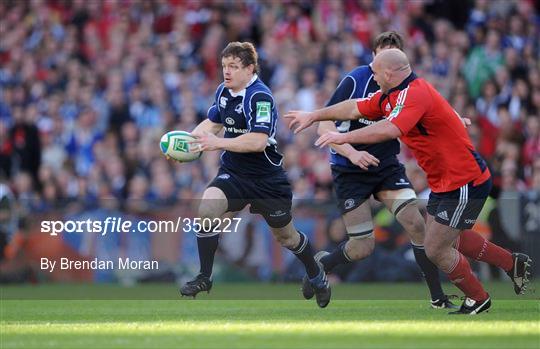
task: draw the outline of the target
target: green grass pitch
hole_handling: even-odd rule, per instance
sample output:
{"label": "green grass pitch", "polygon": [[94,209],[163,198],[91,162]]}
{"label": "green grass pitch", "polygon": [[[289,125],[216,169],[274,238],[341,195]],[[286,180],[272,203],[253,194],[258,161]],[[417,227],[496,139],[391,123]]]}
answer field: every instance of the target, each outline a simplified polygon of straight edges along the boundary
{"label": "green grass pitch", "polygon": [[[447,316],[447,310],[431,310],[425,297],[425,287],[421,284],[378,284],[338,285],[334,287],[334,298],[327,309],[319,309],[314,302],[300,299],[299,285],[265,284],[215,284],[211,295],[200,295],[196,300],[177,297],[177,288],[173,285],[148,285],[126,288],[110,285],[76,285],[2,286],[0,348],[242,348],[450,348],[454,349],[477,348],[540,348],[540,302],[534,292],[520,298],[512,294],[510,282],[486,284],[493,298],[493,306],[489,313],[476,316]],[[444,285],[449,292],[454,286]]]}

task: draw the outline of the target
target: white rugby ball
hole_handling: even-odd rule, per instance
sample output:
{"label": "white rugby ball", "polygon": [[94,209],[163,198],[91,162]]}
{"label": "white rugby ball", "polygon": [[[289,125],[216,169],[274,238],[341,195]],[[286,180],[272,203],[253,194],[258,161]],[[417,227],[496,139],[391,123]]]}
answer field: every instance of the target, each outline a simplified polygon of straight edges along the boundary
{"label": "white rugby ball", "polygon": [[160,144],[160,148],[163,154],[170,158],[180,162],[188,162],[193,161],[201,157],[202,152],[190,152],[190,148],[193,146],[188,143],[195,139],[189,132],[181,131],[172,131],[165,134],[161,137]]}

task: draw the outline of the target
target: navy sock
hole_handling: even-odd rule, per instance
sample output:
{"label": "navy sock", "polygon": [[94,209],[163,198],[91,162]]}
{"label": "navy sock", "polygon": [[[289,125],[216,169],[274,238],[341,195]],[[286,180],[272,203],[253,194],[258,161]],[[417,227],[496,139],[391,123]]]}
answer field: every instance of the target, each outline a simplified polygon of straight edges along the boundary
{"label": "navy sock", "polygon": [[318,276],[320,272],[320,268],[315,261],[313,256],[314,256],[312,248],[310,244],[307,236],[301,232],[299,232],[300,237],[300,241],[298,245],[294,248],[289,250],[304,264],[308,278],[312,279]]}
{"label": "navy sock", "polygon": [[328,255],[325,256],[320,260],[324,267],[325,272],[329,272],[338,265],[351,263],[351,261],[347,255],[345,250],[345,246],[347,241],[344,241],[333,251]]}
{"label": "navy sock", "polygon": [[444,292],[443,292],[439,277],[439,271],[437,267],[429,260],[425,253],[424,246],[419,246],[413,245],[413,249],[416,261],[420,268],[430,291],[432,301],[433,300],[442,299],[444,296]]}
{"label": "navy sock", "polygon": [[197,235],[197,243],[199,256],[200,266],[200,273],[207,277],[211,278],[214,260],[214,256],[218,246],[219,238],[219,234],[211,236],[204,236]]}

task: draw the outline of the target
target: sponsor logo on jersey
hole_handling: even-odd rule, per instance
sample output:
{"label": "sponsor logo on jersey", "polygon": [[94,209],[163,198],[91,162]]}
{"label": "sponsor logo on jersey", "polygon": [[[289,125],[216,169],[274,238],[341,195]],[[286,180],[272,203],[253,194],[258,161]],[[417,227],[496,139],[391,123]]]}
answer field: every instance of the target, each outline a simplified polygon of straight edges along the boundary
{"label": "sponsor logo on jersey", "polygon": [[391,110],[391,106],[388,102],[385,107],[385,111],[387,112]]}
{"label": "sponsor logo on jersey", "polygon": [[233,125],[235,124],[235,120],[233,118],[229,117],[228,116],[225,120],[225,122],[229,125]]}
{"label": "sponsor logo on jersey", "polygon": [[225,108],[227,103],[227,99],[228,101],[227,97],[220,97],[220,106],[221,108]]}
{"label": "sponsor logo on jersey", "polygon": [[228,132],[238,134],[244,134],[249,132],[249,129],[238,129],[234,127],[225,127],[225,130]]}
{"label": "sponsor logo on jersey", "polygon": [[256,122],[265,122],[269,123],[271,118],[271,103],[266,101],[261,101],[256,103]]}
{"label": "sponsor logo on jersey", "polygon": [[367,125],[368,125],[368,126],[376,123],[377,121],[370,120],[363,118],[359,118],[357,121],[362,124]]}
{"label": "sponsor logo on jersey", "polygon": [[226,180],[230,178],[230,175],[226,173],[219,175],[217,178]]}
{"label": "sponsor logo on jersey", "polygon": [[243,113],[242,112],[242,104],[238,104],[235,108],[235,112],[239,114]]}
{"label": "sponsor logo on jersey", "polygon": [[355,200],[351,198],[352,199],[347,199],[344,204],[345,209],[351,209],[355,204]]}
{"label": "sponsor logo on jersey", "polygon": [[467,224],[474,224],[476,223],[476,219],[466,219],[465,222]]}

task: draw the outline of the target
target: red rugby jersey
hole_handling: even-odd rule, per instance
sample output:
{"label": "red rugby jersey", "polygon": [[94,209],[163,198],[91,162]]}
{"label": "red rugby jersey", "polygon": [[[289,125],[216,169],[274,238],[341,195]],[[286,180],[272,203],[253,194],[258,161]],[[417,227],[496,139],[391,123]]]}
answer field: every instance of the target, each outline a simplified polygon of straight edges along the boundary
{"label": "red rugby jersey", "polygon": [[359,112],[367,118],[375,118],[383,115],[401,130],[402,135],[400,139],[410,148],[417,159],[420,166],[426,173],[429,185],[432,191],[437,193],[453,191],[470,182],[476,185],[484,182],[491,176],[484,161],[473,147],[466,130],[458,114],[431,84],[412,73],[400,85],[390,90],[384,95],[380,90],[368,99],[358,99],[357,104]]}

